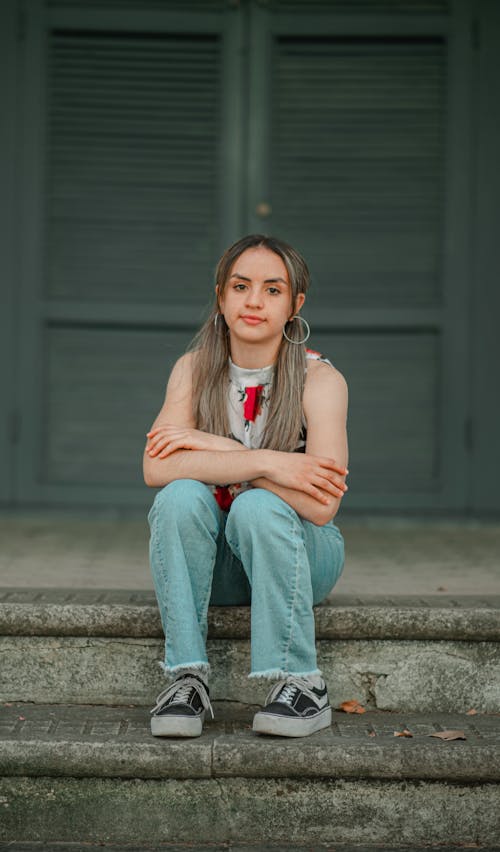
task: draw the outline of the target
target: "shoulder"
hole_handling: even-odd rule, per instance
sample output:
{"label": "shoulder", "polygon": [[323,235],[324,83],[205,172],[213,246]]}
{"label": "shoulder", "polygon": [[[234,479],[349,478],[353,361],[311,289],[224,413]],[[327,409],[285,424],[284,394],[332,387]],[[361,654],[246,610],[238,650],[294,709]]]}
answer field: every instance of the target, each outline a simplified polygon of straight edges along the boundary
{"label": "shoulder", "polygon": [[306,350],[306,361],[307,365],[306,384],[306,388],[335,388],[339,391],[347,391],[347,383],[343,375],[338,369],[334,367],[330,360],[320,353],[313,350]]}
{"label": "shoulder", "polygon": [[347,383],[345,378],[341,372],[329,363],[318,360],[308,364],[306,379],[305,388],[316,389],[335,389],[340,392],[347,392]]}
{"label": "shoulder", "polygon": [[303,400],[305,413],[312,407],[324,410],[327,408],[346,409],[348,400],[348,388],[346,380],[342,373],[329,362],[321,360],[311,360],[308,364]]}
{"label": "shoulder", "polygon": [[195,368],[195,353],[189,352],[181,356],[175,363],[170,373],[167,386],[167,395],[172,398],[176,398],[187,393],[191,393],[193,382],[193,372]]}
{"label": "shoulder", "polygon": [[195,360],[196,352],[191,352],[191,351],[182,355],[175,363],[170,374],[170,381],[182,381],[191,380],[193,372],[195,368]]}

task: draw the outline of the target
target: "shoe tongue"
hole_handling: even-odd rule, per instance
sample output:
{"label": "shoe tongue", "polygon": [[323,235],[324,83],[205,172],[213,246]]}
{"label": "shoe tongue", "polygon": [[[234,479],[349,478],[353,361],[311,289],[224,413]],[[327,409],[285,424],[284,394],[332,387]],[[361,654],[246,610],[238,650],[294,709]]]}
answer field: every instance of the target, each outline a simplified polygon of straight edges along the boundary
{"label": "shoe tongue", "polygon": [[290,684],[286,684],[283,688],[278,699],[283,702],[291,705],[294,699],[297,692],[297,686]]}
{"label": "shoe tongue", "polygon": [[184,672],[175,679],[180,680],[189,677],[195,678],[202,683],[205,688],[208,692],[208,685],[206,681],[197,673],[193,671]]}

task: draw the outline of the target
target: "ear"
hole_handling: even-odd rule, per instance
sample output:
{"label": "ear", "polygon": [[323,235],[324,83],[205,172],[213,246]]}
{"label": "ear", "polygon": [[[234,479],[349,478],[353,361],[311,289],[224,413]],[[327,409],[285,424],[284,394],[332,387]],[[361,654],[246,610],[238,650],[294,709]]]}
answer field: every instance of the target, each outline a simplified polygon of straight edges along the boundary
{"label": "ear", "polygon": [[294,307],[294,311],[292,315],[291,319],[297,314],[298,314],[302,307],[304,303],[306,298],[304,293],[299,293],[296,298]]}

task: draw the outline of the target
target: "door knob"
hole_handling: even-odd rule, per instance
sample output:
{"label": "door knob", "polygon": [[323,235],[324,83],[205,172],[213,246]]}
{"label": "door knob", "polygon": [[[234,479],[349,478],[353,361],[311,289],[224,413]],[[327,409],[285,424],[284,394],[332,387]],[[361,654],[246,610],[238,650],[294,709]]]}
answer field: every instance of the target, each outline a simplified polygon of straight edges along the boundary
{"label": "door knob", "polygon": [[272,210],[271,205],[267,202],[261,202],[256,205],[255,211],[257,215],[262,218],[265,218],[271,215]]}

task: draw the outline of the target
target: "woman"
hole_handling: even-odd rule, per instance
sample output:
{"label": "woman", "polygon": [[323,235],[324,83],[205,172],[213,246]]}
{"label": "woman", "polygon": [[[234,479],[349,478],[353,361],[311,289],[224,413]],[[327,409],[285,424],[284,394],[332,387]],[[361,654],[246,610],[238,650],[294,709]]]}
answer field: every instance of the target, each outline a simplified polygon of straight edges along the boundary
{"label": "woman", "polygon": [[145,482],[159,490],[149,515],[151,531],[150,560],[165,636],[165,673],[176,679],[159,696],[150,721],[154,736],[200,736],[206,709],[212,713],[208,685],[209,665],[206,650],[208,605],[251,604],[251,677],[277,681],[270,690],[264,708],[254,715],[254,732],[302,737],[331,724],[331,709],[322,672],[317,668],[313,606],[325,598],[341,574],[344,561],[343,537],[333,521],[347,487],[347,385],[342,375],[322,356],[304,348],[309,326],[300,316],[310,279],[305,260],[290,246],[278,239],[254,234],[239,240],[224,253],[216,269],[215,306],[189,352],[177,361],[170,376],[164,404],[147,437],[144,459]]}

